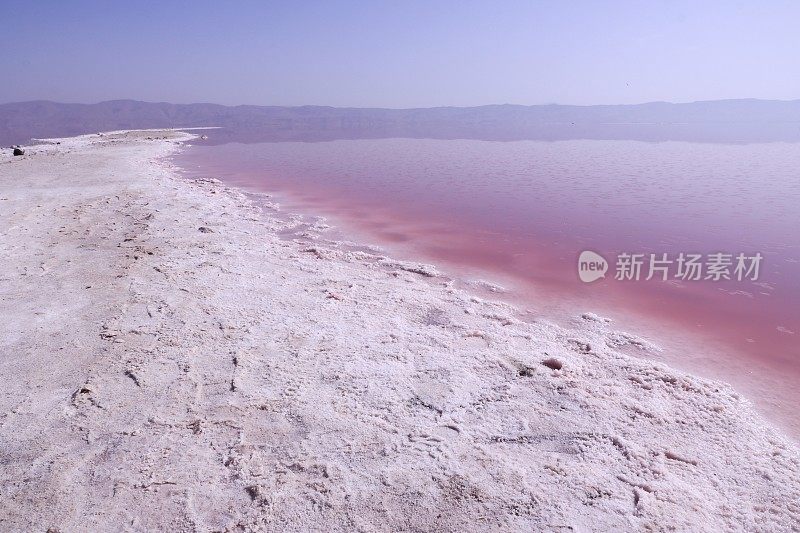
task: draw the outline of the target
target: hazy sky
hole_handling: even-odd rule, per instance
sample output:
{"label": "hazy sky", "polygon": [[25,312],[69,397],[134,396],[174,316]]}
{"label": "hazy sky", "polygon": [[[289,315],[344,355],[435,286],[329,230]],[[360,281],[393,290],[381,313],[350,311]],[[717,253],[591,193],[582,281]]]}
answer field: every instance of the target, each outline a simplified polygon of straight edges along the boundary
{"label": "hazy sky", "polygon": [[0,0],[0,102],[42,99],[70,102],[91,102],[122,98],[180,103],[201,102],[236,104],[410,107],[499,103],[542,104],[636,103],[656,100],[679,101],[751,97],[774,99],[800,99],[800,1],[555,1],[550,2],[370,1],[268,2],[264,1],[110,2],[69,1],[12,2]]}

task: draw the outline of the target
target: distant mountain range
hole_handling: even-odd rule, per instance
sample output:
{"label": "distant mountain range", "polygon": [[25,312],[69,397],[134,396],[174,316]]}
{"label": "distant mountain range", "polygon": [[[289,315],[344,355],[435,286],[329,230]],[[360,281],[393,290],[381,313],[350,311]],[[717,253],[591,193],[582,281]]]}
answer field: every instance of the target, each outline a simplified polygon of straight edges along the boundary
{"label": "distant mountain range", "polygon": [[214,126],[222,128],[209,133],[209,143],[240,142],[319,141],[342,139],[404,137],[447,139],[457,138],[495,140],[631,139],[648,141],[745,142],[800,141],[800,100],[784,101],[744,99],[672,104],[663,102],[628,105],[573,106],[569,105],[491,105],[476,107],[445,107],[409,109],[250,106],[225,106],[213,104],[174,104],[119,100],[90,104],[70,104],[41,101],[0,104],[0,145],[29,143],[31,138],[65,136],[119,129]]}

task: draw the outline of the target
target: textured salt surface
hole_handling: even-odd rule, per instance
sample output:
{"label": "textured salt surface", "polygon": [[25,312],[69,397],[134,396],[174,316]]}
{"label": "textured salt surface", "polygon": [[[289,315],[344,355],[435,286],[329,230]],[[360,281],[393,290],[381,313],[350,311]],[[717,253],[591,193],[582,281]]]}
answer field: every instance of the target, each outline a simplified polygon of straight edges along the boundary
{"label": "textured salt surface", "polygon": [[22,158],[0,157],[3,268],[0,287],[1,389],[0,396],[0,530],[363,530],[591,530],[794,531],[800,521],[800,456],[796,447],[756,415],[751,405],[726,385],[696,378],[621,352],[654,348],[589,312],[577,319],[575,329],[519,320],[516,309],[460,290],[430,266],[401,262],[346,246],[313,244],[324,227],[311,228],[297,241],[284,238],[299,223],[213,180],[181,181],[163,160],[186,135],[173,132],[130,132],[61,140],[61,145],[35,145]]}

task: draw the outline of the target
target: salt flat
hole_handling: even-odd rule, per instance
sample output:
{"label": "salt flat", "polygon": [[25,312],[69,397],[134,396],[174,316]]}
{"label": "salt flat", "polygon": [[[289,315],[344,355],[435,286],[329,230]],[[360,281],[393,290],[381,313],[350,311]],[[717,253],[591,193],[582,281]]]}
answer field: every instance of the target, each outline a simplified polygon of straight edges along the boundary
{"label": "salt flat", "polygon": [[174,131],[139,131],[85,136],[29,147],[24,157],[0,156],[0,347],[0,529],[7,531],[285,531],[289,530],[428,531],[640,531],[796,531],[800,520],[800,455],[796,446],[756,414],[750,403],[725,384],[696,378],[627,353],[655,356],[654,347],[590,312],[578,318],[574,329],[520,320],[514,308],[463,292],[429,266],[405,263],[360,251],[280,238],[293,220],[214,180],[185,180],[164,159],[191,136]]}

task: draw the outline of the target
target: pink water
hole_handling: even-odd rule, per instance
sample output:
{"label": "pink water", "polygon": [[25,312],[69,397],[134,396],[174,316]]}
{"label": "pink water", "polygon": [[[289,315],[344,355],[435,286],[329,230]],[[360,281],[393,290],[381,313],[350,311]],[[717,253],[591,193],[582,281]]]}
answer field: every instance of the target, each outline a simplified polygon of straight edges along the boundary
{"label": "pink water", "polygon": [[[459,140],[387,139],[299,143],[228,144],[216,146],[193,146],[177,163],[202,175],[217,176],[243,187],[280,194],[293,210],[331,216],[333,223],[385,246],[396,255],[438,262],[464,274],[494,279],[514,287],[509,297],[541,316],[558,317],[589,310],[615,318],[618,327],[635,331],[665,347],[663,359],[672,365],[734,383],[789,433],[800,436],[800,414],[795,412],[800,393],[800,143],[741,144],[617,141],[504,142]],[[616,281],[611,271],[605,279],[586,285],[577,278],[577,256],[586,248],[600,253],[613,263],[617,253],[760,253],[764,256],[758,281],[702,282]]]}

